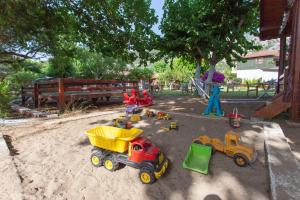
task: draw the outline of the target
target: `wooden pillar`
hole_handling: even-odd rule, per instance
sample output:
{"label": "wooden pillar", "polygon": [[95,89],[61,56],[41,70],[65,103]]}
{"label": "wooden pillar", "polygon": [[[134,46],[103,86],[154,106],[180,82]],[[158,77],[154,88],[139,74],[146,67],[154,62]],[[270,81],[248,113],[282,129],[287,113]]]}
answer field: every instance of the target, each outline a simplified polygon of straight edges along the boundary
{"label": "wooden pillar", "polygon": [[58,91],[59,89],[58,104],[59,110],[62,112],[64,110],[65,104],[64,86],[64,80],[63,78],[59,78],[58,81]]}
{"label": "wooden pillar", "polygon": [[292,92],[291,111],[291,121],[295,121],[299,120],[299,113],[300,109],[299,105],[300,99],[299,94],[299,90],[300,80],[299,82],[300,76],[300,0],[297,0],[293,8],[293,12],[292,33],[292,37],[294,38],[293,43],[294,43],[292,47],[292,63],[291,61],[293,72],[292,70],[293,76],[293,88]]}
{"label": "wooden pillar", "polygon": [[282,35],[280,38],[280,50],[279,61],[278,76],[276,88],[276,94],[280,93],[280,76],[284,73],[285,65],[286,49],[286,35]]}
{"label": "wooden pillar", "polygon": [[39,87],[38,83],[34,83],[34,88],[33,92],[34,94],[33,93],[34,98],[34,102],[35,108],[38,108],[40,104],[39,101]]}

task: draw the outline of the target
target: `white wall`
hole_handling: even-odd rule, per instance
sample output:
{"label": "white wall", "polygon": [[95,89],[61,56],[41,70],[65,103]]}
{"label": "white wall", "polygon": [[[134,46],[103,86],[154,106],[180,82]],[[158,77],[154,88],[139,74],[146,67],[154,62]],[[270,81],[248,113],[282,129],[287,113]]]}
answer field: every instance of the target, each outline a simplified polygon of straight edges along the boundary
{"label": "white wall", "polygon": [[262,69],[255,69],[251,70],[236,70],[235,73],[237,73],[237,78],[246,79],[250,80],[253,79],[257,79],[262,78],[263,81],[268,81],[272,79],[273,79],[277,80],[278,74],[278,72],[266,71],[260,70]]}

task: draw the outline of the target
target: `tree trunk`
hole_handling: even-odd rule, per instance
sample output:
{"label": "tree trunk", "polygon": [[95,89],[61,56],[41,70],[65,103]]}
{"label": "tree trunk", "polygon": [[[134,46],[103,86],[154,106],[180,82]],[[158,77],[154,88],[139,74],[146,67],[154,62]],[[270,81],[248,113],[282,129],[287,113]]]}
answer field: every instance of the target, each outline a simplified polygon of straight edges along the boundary
{"label": "tree trunk", "polygon": [[212,81],[214,72],[216,71],[215,69],[215,65],[213,64],[211,64],[209,69],[208,76],[205,82],[206,82],[205,87],[205,91],[208,95],[210,92],[210,88]]}
{"label": "tree trunk", "polygon": [[201,62],[202,58],[200,56],[199,58],[195,58],[196,63],[196,67],[195,78],[200,78],[201,74]]}

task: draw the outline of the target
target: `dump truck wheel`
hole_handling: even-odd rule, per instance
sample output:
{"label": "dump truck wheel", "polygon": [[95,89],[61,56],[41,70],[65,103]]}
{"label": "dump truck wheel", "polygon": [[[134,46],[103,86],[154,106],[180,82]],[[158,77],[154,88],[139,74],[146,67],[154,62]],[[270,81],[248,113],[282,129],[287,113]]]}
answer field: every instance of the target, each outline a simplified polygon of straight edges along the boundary
{"label": "dump truck wheel", "polygon": [[103,164],[103,155],[101,151],[93,151],[90,158],[92,165],[96,167],[101,167]]}
{"label": "dump truck wheel", "polygon": [[149,168],[142,168],[139,173],[139,177],[142,183],[145,184],[151,184],[155,182],[156,180],[155,176],[153,171],[148,169]]}
{"label": "dump truck wheel", "polygon": [[118,169],[119,165],[119,163],[114,160],[112,156],[107,156],[109,157],[105,158],[103,164],[106,169],[110,171],[116,171],[114,170]]}
{"label": "dump truck wheel", "polygon": [[240,154],[235,154],[237,155],[234,155],[233,159],[236,165],[241,166],[239,167],[244,167],[248,165],[249,164],[248,159],[244,156]]}

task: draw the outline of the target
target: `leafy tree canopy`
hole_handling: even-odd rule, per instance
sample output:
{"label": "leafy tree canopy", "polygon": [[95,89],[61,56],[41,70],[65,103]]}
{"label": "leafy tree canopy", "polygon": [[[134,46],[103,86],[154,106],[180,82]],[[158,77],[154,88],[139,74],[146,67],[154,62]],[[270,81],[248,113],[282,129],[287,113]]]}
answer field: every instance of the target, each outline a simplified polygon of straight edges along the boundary
{"label": "leafy tree canopy", "polygon": [[150,52],[153,47],[152,43],[156,41],[156,36],[150,27],[157,22],[154,10],[150,8],[151,0],[111,0],[101,1],[95,0],[91,1],[77,0],[64,1],[48,0],[8,0],[0,2],[0,63],[12,63],[15,59],[20,60],[40,56],[42,52],[54,56],[63,56],[74,57],[73,53],[77,46],[89,47],[90,50],[100,52],[107,56],[120,57],[132,61],[138,56],[143,63],[146,59],[150,59]]}
{"label": "leafy tree canopy", "polygon": [[203,58],[208,61],[213,68],[220,61],[225,59],[230,66],[233,66],[233,59],[242,60],[241,55],[246,54],[248,50],[257,48],[251,40],[248,40],[247,35],[257,35],[258,27],[258,0],[165,0],[164,7],[164,12],[162,22],[160,28],[163,34],[161,41],[161,48],[163,52],[171,57],[180,56],[190,59],[194,59]]}

